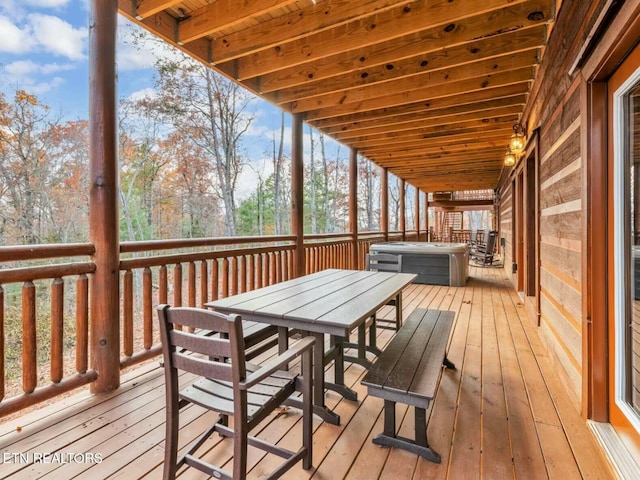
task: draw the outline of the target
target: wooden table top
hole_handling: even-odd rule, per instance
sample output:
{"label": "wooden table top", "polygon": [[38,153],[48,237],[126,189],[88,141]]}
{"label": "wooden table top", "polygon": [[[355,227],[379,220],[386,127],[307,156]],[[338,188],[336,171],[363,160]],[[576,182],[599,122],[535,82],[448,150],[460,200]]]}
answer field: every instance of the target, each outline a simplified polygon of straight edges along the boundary
{"label": "wooden table top", "polygon": [[352,330],[395,296],[417,276],[413,274],[330,269],[309,275],[207,303],[207,306],[224,313],[238,313],[245,319],[286,327],[341,336],[346,336]]}

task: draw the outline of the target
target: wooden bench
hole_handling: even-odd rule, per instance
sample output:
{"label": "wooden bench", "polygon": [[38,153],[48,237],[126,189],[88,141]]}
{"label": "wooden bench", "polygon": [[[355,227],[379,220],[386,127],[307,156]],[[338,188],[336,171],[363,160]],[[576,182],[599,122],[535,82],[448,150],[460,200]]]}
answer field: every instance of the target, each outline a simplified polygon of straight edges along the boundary
{"label": "wooden bench", "polygon": [[[443,367],[455,370],[455,366],[446,357],[446,350],[454,318],[454,312],[436,310],[416,309],[406,320],[396,335],[362,380],[362,384],[366,386],[370,395],[384,399],[384,431],[373,439],[374,444],[405,449],[436,463],[440,463],[440,456],[429,447],[427,439],[427,421],[426,412],[437,391]],[[396,436],[395,404],[398,402],[415,407],[415,440]]]}

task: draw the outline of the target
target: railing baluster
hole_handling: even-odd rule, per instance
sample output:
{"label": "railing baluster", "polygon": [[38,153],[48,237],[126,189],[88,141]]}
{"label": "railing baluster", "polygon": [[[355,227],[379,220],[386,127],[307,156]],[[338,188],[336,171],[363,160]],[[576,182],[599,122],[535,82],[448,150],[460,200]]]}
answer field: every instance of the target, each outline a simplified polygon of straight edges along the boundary
{"label": "railing baluster", "polygon": [[270,265],[270,285],[276,283],[276,274],[277,264],[276,259],[273,252],[269,252],[270,261],[269,259]]}
{"label": "railing baluster", "polygon": [[36,334],[36,289],[33,281],[27,281],[23,284],[22,291],[22,356],[23,378],[23,391],[26,393],[32,393],[35,389],[37,385],[37,357]]}
{"label": "railing baluster", "polygon": [[256,284],[256,288],[261,288],[263,285],[263,276],[262,253],[258,253],[256,256],[256,272],[255,276]]}
{"label": "railing baluster", "polygon": [[4,300],[4,289],[0,284],[0,400],[4,399],[5,391],[5,332],[4,334],[5,317],[4,313],[5,309]]}
{"label": "railing baluster", "polygon": [[123,280],[123,348],[125,356],[131,356],[133,353],[134,334],[133,319],[133,274],[131,270],[124,271]]}
{"label": "railing baluster", "polygon": [[243,254],[239,259],[239,293],[244,293],[246,290],[246,283],[247,279],[246,270],[246,260]]}
{"label": "railing baluster", "polygon": [[64,340],[64,280],[59,277],[54,279],[51,285],[51,298],[50,302],[51,310],[51,363],[50,367],[51,379],[53,383],[58,383],[63,379]]}
{"label": "railing baluster", "polygon": [[222,297],[225,298],[229,296],[229,262],[228,258],[224,258],[222,264]]}
{"label": "railing baluster", "polygon": [[161,265],[159,268],[159,280],[158,278],[159,285],[159,289],[158,296],[159,304],[168,304],[168,274],[166,265]]}
{"label": "railing baluster", "polygon": [[144,349],[146,350],[150,349],[153,344],[153,332],[152,309],[152,272],[149,267],[145,267],[143,271],[143,303],[142,301],[143,309],[143,337]]}
{"label": "railing baluster", "polygon": [[251,253],[248,257],[248,264],[247,268],[248,278],[248,285],[247,290],[251,291],[255,289],[255,277],[256,279],[255,272],[255,255]]}
{"label": "railing baluster", "polygon": [[235,296],[238,292],[238,258],[234,256],[231,259],[231,263],[230,267],[231,271],[230,288],[230,294]]}
{"label": "railing baluster", "polygon": [[275,277],[275,283],[280,283],[281,281],[281,272],[282,268],[281,261],[281,253],[277,250],[274,254]]}
{"label": "railing baluster", "polygon": [[192,261],[188,263],[188,284],[187,288],[188,294],[188,307],[196,307],[196,267],[195,262]]}
{"label": "railing baluster", "polygon": [[88,278],[84,273],[76,279],[76,307],[75,311],[76,321],[76,371],[79,373],[85,373],[88,368],[88,325],[89,311],[88,307],[89,283]]}
{"label": "railing baluster", "polygon": [[204,309],[204,305],[208,300],[208,264],[207,260],[203,260],[200,265],[200,307]]}
{"label": "railing baluster", "polygon": [[269,279],[270,265],[270,257],[268,253],[264,253],[264,266],[262,271],[263,281],[263,286],[267,286],[270,285]]}
{"label": "railing baluster", "polygon": [[174,267],[173,272],[173,307],[182,306],[182,267],[181,263],[177,263]]}
{"label": "railing baluster", "polygon": [[211,297],[212,301],[218,300],[219,296],[219,264],[217,259],[212,259],[211,278]]}

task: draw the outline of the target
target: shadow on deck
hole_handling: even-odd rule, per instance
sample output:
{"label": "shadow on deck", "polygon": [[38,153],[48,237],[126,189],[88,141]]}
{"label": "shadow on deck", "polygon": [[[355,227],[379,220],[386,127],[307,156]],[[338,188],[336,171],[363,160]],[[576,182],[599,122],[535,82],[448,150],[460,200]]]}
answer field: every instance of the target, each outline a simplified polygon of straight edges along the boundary
{"label": "shadow on deck", "polygon": [[[495,478],[543,479],[614,478],[583,419],[554,372],[535,327],[530,324],[517,294],[512,290],[502,269],[472,267],[470,280],[465,288],[412,285],[404,293],[405,316],[417,307],[453,310],[457,314],[448,357],[458,366],[458,371],[445,371],[430,418],[428,433],[432,448],[442,455],[442,464],[433,464],[405,451],[378,447],[370,439],[382,430],[382,399],[367,396],[359,381],[366,371],[359,365],[349,365],[344,380],[358,392],[359,402],[348,401],[329,391],[326,403],[342,417],[341,426],[328,425],[315,417],[314,450],[314,469],[307,472],[298,465],[283,478],[300,479],[390,479],[399,480]],[[0,425],[0,478],[22,479],[43,478],[52,479],[161,478],[164,440],[164,400],[163,373],[155,361],[126,375],[119,391],[101,395],[79,394]],[[298,411],[291,409],[273,415],[263,422],[258,436],[283,445],[299,446]],[[196,406],[189,406],[183,414],[181,438],[185,443],[196,436],[213,417]],[[231,441],[214,437],[206,444],[208,460],[221,465],[231,461]],[[251,478],[260,478],[280,460],[251,449],[249,460]],[[412,436],[414,417],[405,406],[396,406],[401,435]],[[199,472],[188,469],[180,479],[207,478]],[[378,343],[383,346],[391,339],[391,331],[381,330]]]}

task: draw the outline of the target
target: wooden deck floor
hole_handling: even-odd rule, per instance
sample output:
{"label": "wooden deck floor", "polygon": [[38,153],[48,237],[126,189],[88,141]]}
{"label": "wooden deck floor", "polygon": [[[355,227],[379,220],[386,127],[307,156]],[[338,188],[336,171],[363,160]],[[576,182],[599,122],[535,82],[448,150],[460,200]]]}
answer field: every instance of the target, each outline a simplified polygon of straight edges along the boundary
{"label": "wooden deck floor", "polygon": [[[431,463],[405,451],[378,447],[370,441],[382,428],[382,400],[368,396],[359,382],[365,370],[357,365],[348,366],[344,380],[358,392],[359,402],[348,401],[330,392],[326,401],[342,418],[341,426],[328,425],[315,418],[314,469],[307,471],[297,466],[284,477],[291,479],[388,479],[399,480],[499,478],[544,479],[614,478],[588,429],[555,375],[534,327],[530,325],[517,295],[509,288],[502,268],[472,268],[470,281],[465,288],[412,285],[404,294],[405,315],[418,306],[457,311],[456,320],[448,357],[458,366],[457,371],[445,371],[427,429],[431,446],[442,455],[442,464]],[[77,395],[27,415],[0,424],[0,478],[101,479],[161,478],[164,428],[164,393],[162,372],[154,363],[127,375],[119,391],[102,396]],[[300,443],[299,414],[294,409],[273,415],[263,422],[258,436],[297,448]],[[212,416],[191,405],[183,414],[182,439],[192,439]],[[213,438],[206,444],[208,460],[228,465],[231,460],[230,441]],[[250,456],[251,478],[259,478],[280,460],[254,451]],[[412,436],[413,412],[398,405],[401,435]],[[382,345],[389,341],[392,333],[383,329],[378,338]],[[206,478],[190,469],[180,479]],[[48,456],[45,464],[43,454],[59,453],[57,457]],[[33,463],[38,454],[41,462]]]}

